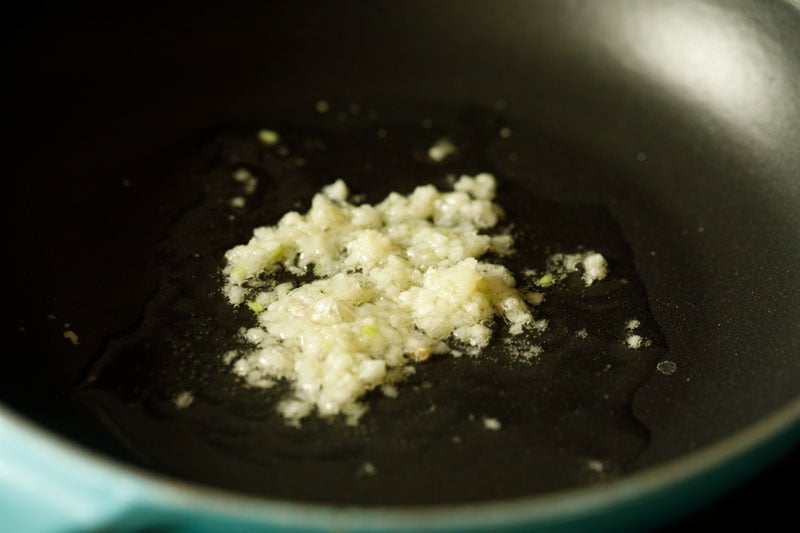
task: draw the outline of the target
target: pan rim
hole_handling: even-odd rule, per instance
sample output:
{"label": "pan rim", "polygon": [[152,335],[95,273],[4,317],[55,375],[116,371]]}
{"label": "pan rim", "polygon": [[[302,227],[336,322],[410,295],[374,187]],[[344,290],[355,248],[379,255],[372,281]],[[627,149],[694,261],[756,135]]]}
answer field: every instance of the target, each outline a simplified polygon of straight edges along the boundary
{"label": "pan rim", "polygon": [[[333,524],[355,531],[380,529],[394,531],[425,527],[431,529],[481,528],[519,524],[565,524],[595,518],[617,508],[632,508],[647,499],[659,500],[667,492],[713,472],[752,452],[763,451],[760,463],[765,463],[784,450],[780,447],[767,453],[761,449],[784,439],[786,449],[800,438],[800,396],[765,417],[728,436],[676,458],[602,484],[513,499],[438,506],[342,506],[264,498],[184,481],[119,461],[71,441],[25,418],[0,403],[0,450],[17,440],[17,449],[45,454],[49,462],[67,461],[83,480],[90,479],[101,486],[110,478],[127,485],[127,501],[121,501],[121,513],[134,508],[140,513],[150,507],[162,512],[179,511],[195,513],[199,511],[231,520],[266,525],[319,528],[327,531]],[[743,479],[758,467],[755,463],[750,470],[739,472],[737,481]],[[710,493],[705,500],[695,502],[698,507],[715,495]],[[0,474],[4,470],[0,454]],[[13,482],[13,477],[0,476]]]}

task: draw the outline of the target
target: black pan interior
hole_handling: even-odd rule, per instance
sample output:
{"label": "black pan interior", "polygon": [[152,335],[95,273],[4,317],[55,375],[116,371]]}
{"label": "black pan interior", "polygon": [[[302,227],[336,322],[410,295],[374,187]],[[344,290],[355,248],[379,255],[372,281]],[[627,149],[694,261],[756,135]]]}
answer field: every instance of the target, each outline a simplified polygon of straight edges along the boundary
{"label": "black pan interior", "polygon": [[[799,284],[793,267],[800,253],[799,106],[800,52],[798,14],[788,5],[753,6],[746,3],[518,3],[488,9],[477,4],[425,6],[412,3],[375,7],[353,2],[334,6],[162,7],[156,14],[139,11],[27,13],[27,30],[11,35],[19,52],[12,69],[18,76],[10,224],[11,307],[18,312],[0,398],[23,413],[83,443],[123,459],[199,481],[283,497],[373,503],[424,503],[504,497],[603,480],[582,467],[562,476],[548,469],[541,443],[556,465],[599,458],[612,476],[663,461],[730,434],[795,398],[800,386]],[[426,166],[413,156],[437,134],[457,132],[474,149],[450,171],[494,170],[503,181],[512,217],[534,205],[538,232],[549,223],[554,245],[602,241],[631,282],[632,298],[651,321],[656,350],[618,376],[619,401],[615,408],[592,411],[592,400],[608,386],[593,367],[540,365],[533,376],[512,371],[486,379],[486,367],[437,365],[407,389],[416,406],[437,405],[437,415],[409,417],[389,435],[367,422],[360,431],[347,430],[337,448],[329,425],[309,422],[304,434],[287,434],[267,405],[254,413],[252,398],[226,403],[214,395],[244,393],[214,385],[193,411],[170,411],[168,397],[187,379],[211,375],[219,351],[207,338],[205,358],[175,350],[169,363],[140,347],[154,317],[179,300],[175,286],[208,292],[219,252],[246,237],[250,227],[276,216],[275,206],[304,200],[331,176],[330,165],[354,178],[375,201],[386,190],[441,179],[443,168]],[[235,436],[249,458],[261,450],[223,421],[240,404],[250,429],[265,422],[285,458],[271,456],[258,467],[286,478],[281,492],[263,490],[235,472],[252,470],[249,463],[196,467]],[[261,191],[266,207],[243,213],[228,227],[209,200],[223,193],[214,177],[232,152],[272,176]],[[453,458],[451,429],[498,406],[515,406],[504,395],[522,389],[544,407],[536,427],[524,415],[529,402],[508,413],[525,431],[477,432],[467,454]],[[293,148],[314,135],[340,151],[303,155],[309,166],[278,170],[245,140],[262,123],[296,133]],[[102,356],[114,352],[138,360],[114,374],[115,384],[76,395],[103,407],[110,421],[128,419],[127,437],[114,438],[77,402],[65,402]],[[204,319],[212,333],[247,317],[195,314],[183,309],[193,332]],[[370,481],[353,475],[372,447],[391,451]],[[737,68],[714,77],[696,57],[707,46],[716,50],[715,65],[731,54]],[[343,486],[312,493],[298,478],[349,479]],[[455,376],[472,385],[468,402],[446,408],[449,398],[463,395]],[[524,464],[530,475],[525,485],[508,484],[508,472]],[[299,450],[315,450],[316,458],[283,472]],[[480,465],[479,456],[498,447],[514,453]],[[672,376],[652,371],[662,357],[678,364]],[[373,410],[395,416],[404,403],[382,402]],[[513,136],[501,146],[488,140],[504,125]],[[320,119],[313,104],[321,98],[331,103],[332,113]],[[547,253],[531,228],[532,261]],[[487,491],[457,490],[488,476]],[[77,347],[62,337],[67,328],[80,334]],[[371,135],[377,127],[391,133],[381,145]],[[339,118],[355,102],[364,113]],[[447,376],[453,388],[426,387]],[[439,130],[422,131],[423,118],[430,118]],[[552,385],[549,394],[539,391],[543,375]],[[186,265],[199,247],[200,266]],[[451,485],[424,484],[426,479],[447,479]],[[392,493],[389,480],[408,482]],[[125,401],[107,401],[109,390]]]}
{"label": "black pan interior", "polygon": [[[633,392],[653,375],[657,362],[668,358],[666,344],[648,308],[645,291],[636,273],[630,249],[610,215],[596,204],[573,205],[543,200],[510,180],[504,180],[498,200],[506,210],[505,224],[513,223],[518,253],[503,262],[519,275],[520,285],[539,289],[521,274],[528,267],[543,269],[548,256],[562,250],[572,252],[590,244],[611,260],[612,276],[588,289],[578,273],[548,292],[536,318],[549,321],[547,329],[511,340],[500,322],[495,340],[480,357],[438,358],[417,367],[417,373],[400,387],[400,398],[390,400],[375,392],[368,400],[372,407],[356,429],[347,427],[343,420],[305,420],[300,429],[287,426],[274,407],[287,392],[283,386],[267,391],[245,389],[222,360],[230,349],[246,349],[237,330],[255,325],[253,314],[245,305],[235,311],[220,293],[222,252],[233,243],[247,240],[253,227],[271,222],[298,205],[306,209],[309,197],[333,176],[346,176],[355,193],[364,192],[368,201],[430,181],[446,188],[445,175],[493,170],[512,153],[504,146],[495,114],[470,111],[445,130],[462,151],[444,164],[430,162],[425,150],[444,134],[438,129],[388,127],[386,137],[376,135],[376,126],[358,129],[351,123],[334,131],[279,129],[290,152],[263,146],[252,131],[247,135],[219,135],[206,146],[192,146],[195,162],[187,164],[190,183],[199,189],[198,201],[180,214],[157,249],[158,286],[143,308],[141,323],[133,333],[112,340],[73,396],[104,417],[123,441],[152,467],[195,480],[264,495],[342,503],[444,503],[516,496],[609,479],[629,470],[648,444],[648,429],[631,414]],[[261,185],[247,201],[252,207],[232,208],[227,200],[241,194],[242,185],[230,177],[242,166],[260,178]],[[637,330],[654,344],[637,351],[625,347],[626,323],[633,318],[643,323]],[[190,409],[177,410],[171,399],[185,389],[193,391],[197,399]],[[485,418],[500,419],[503,431],[486,430]],[[544,355],[526,359],[530,346],[541,346]],[[379,473],[370,477],[361,472],[368,463]],[[340,123],[338,116],[325,117],[319,121]]]}

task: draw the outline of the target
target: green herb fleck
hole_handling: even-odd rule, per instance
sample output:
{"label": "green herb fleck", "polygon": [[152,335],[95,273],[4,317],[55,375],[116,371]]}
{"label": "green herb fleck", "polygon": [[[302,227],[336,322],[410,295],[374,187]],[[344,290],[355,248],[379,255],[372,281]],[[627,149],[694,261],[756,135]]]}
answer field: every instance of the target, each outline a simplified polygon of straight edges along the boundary
{"label": "green herb fleck", "polygon": [[540,279],[536,282],[538,286],[543,287],[548,287],[554,284],[555,282],[554,276],[550,272],[538,278]]}
{"label": "green herb fleck", "polygon": [[247,305],[253,312],[258,313],[265,311],[265,307],[260,303],[256,301],[249,301],[248,300]]}

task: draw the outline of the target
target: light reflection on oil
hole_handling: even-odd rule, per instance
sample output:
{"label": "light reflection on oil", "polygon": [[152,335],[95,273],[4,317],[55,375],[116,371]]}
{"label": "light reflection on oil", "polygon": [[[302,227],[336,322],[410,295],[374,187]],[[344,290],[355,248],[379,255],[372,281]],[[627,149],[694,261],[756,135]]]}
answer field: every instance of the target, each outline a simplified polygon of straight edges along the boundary
{"label": "light reflection on oil", "polygon": [[759,32],[753,21],[744,20],[744,15],[722,5],[718,6],[689,2],[650,2],[625,24],[607,20],[617,32],[626,53],[625,67],[643,73],[657,85],[666,87],[678,96],[689,100],[723,120],[734,125],[754,140],[768,142],[769,122],[780,114],[788,112],[787,106],[794,105],[781,96],[792,90],[781,71],[782,55],[768,34]]}

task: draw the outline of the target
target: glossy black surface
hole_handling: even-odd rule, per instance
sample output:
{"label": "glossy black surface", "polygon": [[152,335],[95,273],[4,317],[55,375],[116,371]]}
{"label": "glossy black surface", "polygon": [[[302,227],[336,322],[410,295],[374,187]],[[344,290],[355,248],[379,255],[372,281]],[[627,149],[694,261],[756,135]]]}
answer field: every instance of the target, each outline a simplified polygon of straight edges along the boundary
{"label": "glossy black surface", "polygon": [[[652,431],[651,444],[639,465],[655,464],[731,434],[796,398],[800,387],[800,288],[795,267],[800,249],[800,16],[789,2],[513,2],[500,5],[400,3],[369,8],[369,4],[299,5],[162,7],[148,15],[138,9],[82,12],[70,6],[28,15],[11,39],[15,53],[10,65],[14,85],[11,206],[6,213],[13,232],[11,305],[20,312],[9,334],[15,341],[0,393],[8,404],[64,432],[92,441],[50,397],[74,383],[108,334],[132,329],[156,278],[145,275],[163,231],[189,201],[179,182],[163,182],[152,161],[201,131],[253,122],[307,121],[317,99],[326,99],[338,111],[355,102],[389,125],[420,116],[447,123],[456,107],[499,107],[514,132],[509,149],[518,156],[498,168],[500,174],[535,187],[537,193],[557,201],[593,201],[603,204],[621,227],[679,372],[671,376],[656,375],[635,397],[634,412]],[[81,334],[80,346],[64,345],[64,321]],[[98,235],[110,245],[97,249]]]}
{"label": "glossy black surface", "polygon": [[[157,248],[158,287],[143,307],[141,323],[133,333],[114,338],[72,397],[90,407],[147,467],[196,481],[270,497],[350,504],[428,505],[510,498],[607,481],[629,472],[649,443],[649,429],[632,416],[633,393],[656,372],[656,363],[669,357],[668,348],[647,305],[647,295],[636,273],[630,249],[613,219],[597,204],[552,203],[531,192],[525,183],[500,180],[497,200],[507,213],[501,225],[513,225],[516,253],[510,258],[486,257],[512,269],[522,290],[542,290],[522,273],[527,269],[544,269],[548,256],[559,251],[602,250],[612,269],[605,281],[586,287],[578,272],[545,292],[545,301],[536,308],[536,320],[547,320],[547,329],[511,337],[500,319],[493,340],[478,357],[438,357],[416,366],[414,375],[398,385],[399,397],[389,399],[376,391],[365,398],[370,408],[355,429],[343,420],[303,419],[301,428],[289,427],[275,408],[290,393],[283,385],[267,390],[247,389],[222,358],[231,350],[251,351],[237,331],[257,325],[252,311],[244,305],[235,310],[222,295],[220,268],[225,250],[249,239],[253,227],[276,222],[287,210],[307,209],[311,196],[334,176],[345,176],[353,191],[375,204],[391,191],[408,192],[416,184],[432,183],[449,190],[445,176],[490,171],[510,156],[495,112],[470,111],[451,125],[427,128],[385,124],[387,137],[376,136],[376,121],[351,117],[345,130],[336,116],[318,118],[320,124],[332,124],[339,129],[296,130],[281,126],[281,146],[265,147],[252,130],[199,143],[186,150],[194,155],[178,172],[192,176],[187,190],[196,189],[199,198],[170,225]],[[238,168],[247,168],[260,182],[244,208],[232,207],[228,200],[241,194],[242,185],[230,176]],[[429,160],[426,149],[446,133],[460,150],[440,164]],[[636,330],[652,344],[633,351],[625,345],[626,324],[635,317],[641,324]],[[190,409],[176,410],[171,398],[187,389],[196,397]],[[502,431],[491,431],[484,427],[485,417],[501,421]],[[375,477],[362,473],[365,463],[377,469]],[[529,359],[524,356],[535,345],[543,353]]]}

